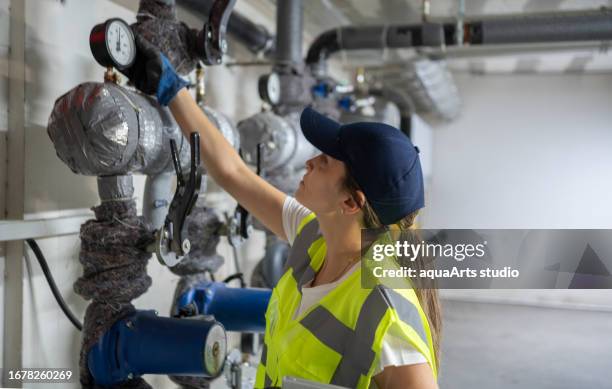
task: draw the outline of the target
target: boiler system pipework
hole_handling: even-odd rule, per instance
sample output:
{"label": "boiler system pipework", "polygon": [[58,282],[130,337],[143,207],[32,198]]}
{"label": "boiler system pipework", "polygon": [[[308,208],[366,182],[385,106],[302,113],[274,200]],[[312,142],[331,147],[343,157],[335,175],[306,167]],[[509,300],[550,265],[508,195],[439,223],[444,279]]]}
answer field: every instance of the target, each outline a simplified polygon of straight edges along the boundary
{"label": "boiler system pipework", "polygon": [[[170,331],[172,326],[179,327],[186,323],[178,319],[160,318],[136,310],[130,301],[146,291],[152,281],[146,274],[146,266],[152,245],[157,241],[159,259],[169,265],[175,265],[189,250],[189,228],[193,223],[184,223],[195,204],[200,186],[199,154],[197,134],[192,137],[193,148],[188,146],[168,110],[160,107],[152,98],[119,86],[117,77],[110,77],[109,66],[124,70],[135,57],[134,33],[140,28],[169,24],[172,31],[184,31],[172,23],[173,7],[165,2],[154,0],[142,0],[138,23],[131,27],[118,19],[112,19],[96,27],[92,32],[91,46],[95,57],[107,70],[104,84],[86,83],[78,86],[58,99],[49,120],[48,131],[59,157],[76,173],[98,176],[98,189],[102,204],[94,209],[97,219],[86,222],[81,229],[82,244],[80,258],[85,273],[75,284],[75,291],[88,299],[93,299],[85,315],[80,363],[82,387],[96,387],[98,379],[120,386],[128,379],[131,387],[150,387],[138,374],[160,372],[153,359],[138,358],[139,369],[119,376],[95,377],[92,373],[101,371],[99,366],[89,366],[94,346],[104,342],[121,321],[139,322],[141,339],[147,339],[147,331],[157,326],[187,340],[188,331]],[[169,171],[174,168],[178,174],[177,192],[162,226],[156,225],[157,240],[150,222],[160,223],[159,212],[146,212],[156,218],[147,220],[137,215],[131,174],[140,173],[165,178],[150,187],[159,189],[159,183],[169,183]],[[187,363],[182,367],[164,370],[169,374],[197,374],[207,378],[219,373],[225,357],[225,331],[220,323],[196,320],[189,323],[193,331],[212,335],[199,345],[195,345],[189,357],[200,358],[204,355],[214,355],[213,365],[195,362],[201,369],[195,372]],[[192,47],[201,48],[199,58],[208,64],[218,63],[225,48],[224,26],[234,1],[218,1],[212,18],[199,35],[167,34],[160,39],[176,39],[194,45],[190,37],[205,37]],[[184,71],[189,71],[183,52],[169,57]],[[210,114],[210,108],[206,113],[220,130],[228,127],[220,115]],[[190,179],[184,183],[180,171],[191,161]],[[238,144],[235,129],[228,132],[230,143]],[[150,10],[169,10],[156,20]],[[205,261],[216,255],[209,250]],[[199,386],[206,387],[209,381],[204,379]],[[200,270],[205,266],[191,266]],[[218,225],[212,220],[216,232]]]}

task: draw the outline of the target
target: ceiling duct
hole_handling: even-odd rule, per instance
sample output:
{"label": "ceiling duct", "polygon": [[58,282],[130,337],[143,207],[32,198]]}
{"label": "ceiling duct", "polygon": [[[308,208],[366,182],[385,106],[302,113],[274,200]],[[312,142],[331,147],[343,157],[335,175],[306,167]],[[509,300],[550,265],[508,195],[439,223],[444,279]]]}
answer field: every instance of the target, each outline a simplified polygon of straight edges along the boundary
{"label": "ceiling duct", "polygon": [[391,69],[382,70],[372,75],[373,81],[380,83],[388,88],[397,88],[407,93],[418,111],[431,113],[438,118],[445,120],[451,120],[457,117],[461,108],[461,101],[457,87],[445,61],[441,60],[432,60],[425,58],[418,58],[408,62],[395,70]]}

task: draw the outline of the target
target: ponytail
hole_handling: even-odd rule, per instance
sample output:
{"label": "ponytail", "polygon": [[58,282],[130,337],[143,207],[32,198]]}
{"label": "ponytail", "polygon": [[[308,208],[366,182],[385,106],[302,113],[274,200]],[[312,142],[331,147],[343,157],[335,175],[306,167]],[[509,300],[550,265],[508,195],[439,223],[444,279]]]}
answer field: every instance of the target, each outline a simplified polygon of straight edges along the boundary
{"label": "ponytail", "polygon": [[[435,288],[425,288],[417,287],[413,289],[427,317],[431,331],[436,366],[439,366],[440,342],[442,327],[441,310],[438,290]],[[385,228],[391,231],[398,231],[400,239],[416,243],[421,241],[418,231],[415,226],[415,220],[418,214],[418,210],[413,212],[391,225],[383,225],[369,204],[366,199],[365,203],[360,205],[363,213],[363,227],[367,229]],[[356,199],[357,197],[356,193],[359,188],[355,180],[348,173],[343,183],[344,189]],[[412,267],[418,269],[426,267],[426,258],[419,257],[412,263]]]}

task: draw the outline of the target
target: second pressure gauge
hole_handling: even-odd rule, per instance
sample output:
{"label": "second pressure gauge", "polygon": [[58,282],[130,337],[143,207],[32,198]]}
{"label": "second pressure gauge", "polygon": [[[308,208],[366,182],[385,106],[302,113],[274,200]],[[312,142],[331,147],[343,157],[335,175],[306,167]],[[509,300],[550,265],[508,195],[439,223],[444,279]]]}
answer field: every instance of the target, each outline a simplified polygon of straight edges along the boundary
{"label": "second pressure gauge", "polygon": [[281,90],[280,79],[277,73],[272,72],[272,73],[261,76],[258,83],[258,88],[260,96],[262,99],[272,105],[277,105],[280,101]]}
{"label": "second pressure gauge", "polygon": [[121,19],[113,18],[95,26],[90,33],[90,46],[93,56],[99,64],[105,67],[114,67],[120,70],[127,69],[133,65],[136,55],[136,47],[134,35],[129,25]]}

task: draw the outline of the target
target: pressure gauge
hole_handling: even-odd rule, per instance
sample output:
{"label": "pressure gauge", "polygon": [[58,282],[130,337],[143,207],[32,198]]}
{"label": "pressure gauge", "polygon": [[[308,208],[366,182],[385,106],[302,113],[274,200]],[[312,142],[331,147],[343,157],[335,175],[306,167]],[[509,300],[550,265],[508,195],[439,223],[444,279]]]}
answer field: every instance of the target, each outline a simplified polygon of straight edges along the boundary
{"label": "pressure gauge", "polygon": [[264,75],[260,77],[258,85],[259,93],[261,98],[272,105],[276,105],[280,102],[281,88],[280,81],[279,77],[277,73],[269,73],[271,74]]}
{"label": "pressure gauge", "polygon": [[127,69],[133,65],[136,55],[136,47],[134,35],[129,25],[121,19],[117,18],[113,18],[95,26],[90,33],[90,46],[93,56],[99,64],[105,67],[114,67],[119,70]]}

